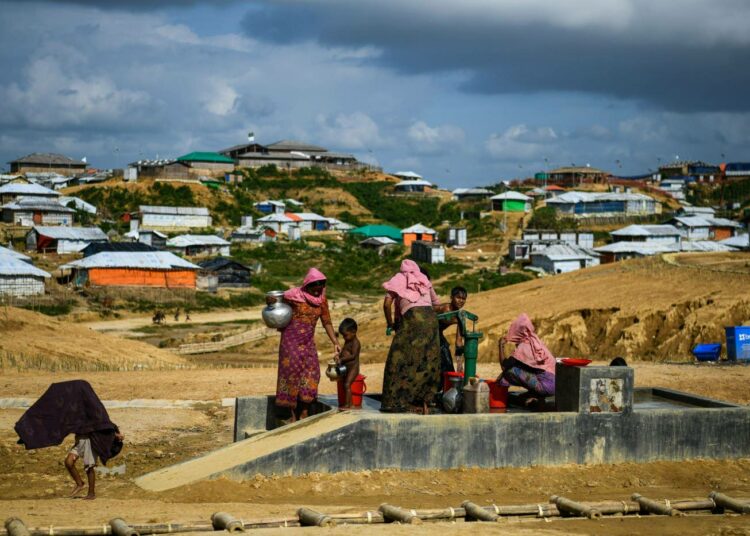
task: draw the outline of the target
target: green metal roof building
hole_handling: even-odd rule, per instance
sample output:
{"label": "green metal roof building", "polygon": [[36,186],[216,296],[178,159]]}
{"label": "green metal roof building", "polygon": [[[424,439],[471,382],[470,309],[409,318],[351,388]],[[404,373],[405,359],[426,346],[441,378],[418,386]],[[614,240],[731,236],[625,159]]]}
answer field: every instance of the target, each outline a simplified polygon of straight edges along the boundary
{"label": "green metal roof building", "polygon": [[191,152],[178,158],[177,161],[190,163],[194,162],[201,163],[230,164],[234,164],[234,160],[222,154],[214,152]]}
{"label": "green metal roof building", "polygon": [[366,238],[379,237],[388,237],[400,243],[402,242],[401,230],[393,226],[377,224],[370,224],[350,230],[349,233],[361,235]]}

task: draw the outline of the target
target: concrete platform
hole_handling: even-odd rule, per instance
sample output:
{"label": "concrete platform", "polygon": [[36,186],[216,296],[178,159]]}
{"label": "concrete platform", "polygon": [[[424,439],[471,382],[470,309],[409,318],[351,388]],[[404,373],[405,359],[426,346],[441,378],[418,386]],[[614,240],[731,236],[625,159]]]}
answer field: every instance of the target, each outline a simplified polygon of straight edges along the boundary
{"label": "concrete platform", "polygon": [[473,415],[437,415],[383,414],[379,412],[378,396],[365,395],[363,409],[339,412],[334,397],[322,397],[315,410],[318,414],[297,423],[278,426],[274,417],[273,396],[237,398],[235,418],[235,443],[201,457],[144,475],[135,481],[140,486],[151,491],[161,491],[209,478],[226,477],[239,480],[250,478],[256,474],[295,474],[383,469],[448,469],[466,466],[487,467],[638,462],[700,458],[734,458],[750,456],[750,408],[665,389],[633,389],[631,410],[609,413],[578,411],[530,413],[523,410]]}

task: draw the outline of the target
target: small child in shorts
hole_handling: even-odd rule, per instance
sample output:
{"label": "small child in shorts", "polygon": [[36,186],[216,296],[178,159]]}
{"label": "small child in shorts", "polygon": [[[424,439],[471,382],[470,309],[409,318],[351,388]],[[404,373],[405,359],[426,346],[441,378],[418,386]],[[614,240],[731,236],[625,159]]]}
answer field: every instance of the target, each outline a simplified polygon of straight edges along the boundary
{"label": "small child in shorts", "polygon": [[352,409],[352,385],[359,374],[359,359],[361,346],[357,336],[358,327],[356,321],[351,318],[345,318],[341,323],[338,330],[345,341],[340,353],[336,357],[337,364],[346,366],[346,374],[344,378],[338,380],[343,382],[344,390],[346,394],[346,402],[340,409]]}
{"label": "small child in shorts", "polygon": [[[64,462],[65,466],[75,483],[75,487],[70,495],[71,498],[77,496],[85,487],[84,483],[76,467],[76,463],[79,458],[83,460],[84,470],[87,476],[88,492],[84,499],[89,500],[95,499],[95,468],[97,464],[97,457],[92,448],[90,436],[87,434],[76,434],[74,446],[69,451]],[[124,437],[117,428],[115,434],[115,439],[121,442]]]}

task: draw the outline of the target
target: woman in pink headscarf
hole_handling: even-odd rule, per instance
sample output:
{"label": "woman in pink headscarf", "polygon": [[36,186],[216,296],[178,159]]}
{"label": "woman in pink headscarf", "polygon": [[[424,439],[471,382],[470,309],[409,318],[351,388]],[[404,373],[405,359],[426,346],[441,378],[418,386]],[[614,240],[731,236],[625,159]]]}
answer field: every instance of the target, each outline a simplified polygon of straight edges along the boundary
{"label": "woman in pink headscarf", "polygon": [[279,349],[279,361],[276,396],[276,406],[291,409],[291,422],[308,417],[309,405],[317,399],[317,393],[320,376],[320,366],[314,338],[316,324],[319,317],[336,353],[341,352],[331,321],[328,305],[325,294],[326,278],[324,274],[315,268],[310,268],[301,286],[287,290],[284,294],[284,301],[292,307],[292,319],[288,326],[283,329]]}
{"label": "woman in pink headscarf", "polygon": [[[555,387],[555,358],[543,342],[537,336],[533,325],[527,314],[522,313],[514,320],[509,329],[507,335],[499,340],[499,360],[503,371],[498,380],[499,384],[507,387],[511,385],[521,386],[527,389],[530,403],[534,398],[538,402],[542,402],[545,397],[554,395]],[[515,349],[510,357],[506,357],[504,347],[507,342],[515,344]]]}
{"label": "woman in pink headscarf", "polygon": [[[404,259],[398,273],[383,285],[387,292],[384,301],[384,313],[387,325],[387,333],[396,330],[385,365],[381,406],[382,412],[404,412],[411,411],[427,413],[427,404],[432,402],[438,390],[440,371],[440,348],[438,322],[433,307],[440,304],[430,281],[414,261]],[[396,322],[393,313],[394,305],[396,312]]]}

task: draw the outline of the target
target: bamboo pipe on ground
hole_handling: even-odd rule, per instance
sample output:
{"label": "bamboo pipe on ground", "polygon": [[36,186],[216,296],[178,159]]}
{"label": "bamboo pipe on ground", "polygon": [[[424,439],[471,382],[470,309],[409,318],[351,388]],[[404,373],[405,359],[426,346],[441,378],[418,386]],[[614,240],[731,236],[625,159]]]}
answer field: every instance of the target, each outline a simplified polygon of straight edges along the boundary
{"label": "bamboo pipe on ground", "polygon": [[109,521],[109,524],[112,530],[112,534],[115,536],[140,536],[139,532],[135,530],[131,527],[121,518],[114,518]]}
{"label": "bamboo pipe on ground", "polygon": [[719,492],[711,492],[709,496],[717,506],[728,509],[741,514],[750,514],[750,504],[738,500]]}
{"label": "bamboo pipe on ground", "polygon": [[586,517],[590,519],[596,519],[601,518],[601,512],[596,509],[560,496],[554,495],[550,497],[550,502],[554,503],[562,513],[563,512],[580,516]]}
{"label": "bamboo pipe on ground", "polygon": [[387,521],[391,522],[395,521],[407,524],[421,524],[422,520],[417,516],[415,512],[410,511],[384,503],[380,505],[379,510]]}
{"label": "bamboo pipe on ground", "polygon": [[331,527],[336,526],[336,521],[329,516],[321,513],[314,510],[302,507],[297,510],[297,514],[301,525],[306,526]]}
{"label": "bamboo pipe on ground", "polygon": [[465,517],[467,521],[472,520],[488,522],[493,522],[497,520],[498,516],[496,513],[488,511],[474,503],[468,500],[466,500],[461,504],[465,511]]}
{"label": "bamboo pipe on ground", "polygon": [[667,504],[663,504],[648,498],[642,496],[639,494],[635,493],[630,497],[634,500],[638,502],[643,510],[649,513],[654,514],[670,516],[682,516],[686,514],[674,508]]}
{"label": "bamboo pipe on ground", "polygon": [[230,514],[225,512],[217,512],[211,515],[211,521],[215,530],[225,530],[229,532],[244,532],[245,529],[242,521],[235,518]]}

